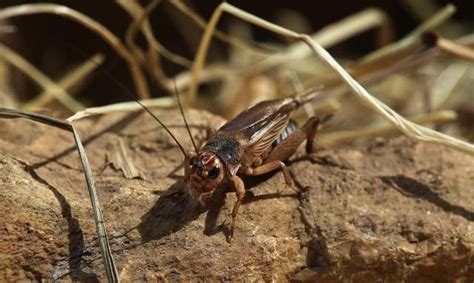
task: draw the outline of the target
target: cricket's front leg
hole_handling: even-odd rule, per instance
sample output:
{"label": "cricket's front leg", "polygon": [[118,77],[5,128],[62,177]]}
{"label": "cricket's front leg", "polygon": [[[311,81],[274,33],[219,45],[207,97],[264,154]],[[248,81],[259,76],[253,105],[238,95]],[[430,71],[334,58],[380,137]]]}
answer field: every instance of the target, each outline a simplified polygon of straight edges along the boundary
{"label": "cricket's front leg", "polygon": [[232,240],[234,232],[235,225],[235,221],[238,213],[238,210],[240,206],[245,195],[245,186],[241,178],[237,176],[233,176],[231,180],[232,180],[233,184],[234,185],[237,198],[237,200],[233,207],[231,215],[230,214],[231,219],[227,218],[223,225],[227,230],[228,231],[227,240],[229,242]]}

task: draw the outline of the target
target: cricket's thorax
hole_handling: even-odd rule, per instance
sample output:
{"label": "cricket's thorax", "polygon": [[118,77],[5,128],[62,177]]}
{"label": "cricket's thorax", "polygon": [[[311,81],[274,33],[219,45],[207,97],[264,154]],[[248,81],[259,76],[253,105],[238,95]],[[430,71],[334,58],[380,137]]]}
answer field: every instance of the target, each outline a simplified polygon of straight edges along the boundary
{"label": "cricket's thorax", "polygon": [[240,143],[236,140],[230,137],[222,135],[218,135],[211,138],[204,146],[201,150],[203,152],[207,152],[215,154],[225,165],[231,174],[231,176],[235,174],[237,170],[241,160],[241,147]]}

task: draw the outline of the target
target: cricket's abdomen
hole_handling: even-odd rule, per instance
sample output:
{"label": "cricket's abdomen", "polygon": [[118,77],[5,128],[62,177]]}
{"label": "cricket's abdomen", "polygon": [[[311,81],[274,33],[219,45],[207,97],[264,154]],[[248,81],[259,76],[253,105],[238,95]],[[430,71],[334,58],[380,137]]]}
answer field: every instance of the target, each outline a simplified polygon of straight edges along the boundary
{"label": "cricket's abdomen", "polygon": [[272,142],[271,146],[266,149],[266,150],[262,152],[262,154],[251,161],[251,167],[256,167],[262,165],[264,160],[266,160],[274,148],[294,132],[297,130],[298,126],[297,122],[293,120],[289,120],[288,124],[284,127],[284,128],[278,135],[276,139]]}
{"label": "cricket's abdomen", "polygon": [[272,149],[274,148],[290,135],[298,128],[298,125],[296,121],[290,119],[286,126],[285,127],[280,133],[277,137],[273,142],[271,148]]}

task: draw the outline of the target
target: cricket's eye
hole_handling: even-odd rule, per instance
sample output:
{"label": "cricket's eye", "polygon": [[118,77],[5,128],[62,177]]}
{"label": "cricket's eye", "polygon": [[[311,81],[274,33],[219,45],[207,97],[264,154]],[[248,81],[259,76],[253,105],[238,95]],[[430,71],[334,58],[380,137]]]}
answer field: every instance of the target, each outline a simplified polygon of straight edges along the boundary
{"label": "cricket's eye", "polygon": [[213,167],[208,173],[209,178],[214,179],[218,177],[220,172],[220,169],[217,167]]}
{"label": "cricket's eye", "polygon": [[202,171],[203,169],[203,164],[201,160],[197,158],[193,157],[190,161],[190,165],[191,165],[193,170],[198,171]]}

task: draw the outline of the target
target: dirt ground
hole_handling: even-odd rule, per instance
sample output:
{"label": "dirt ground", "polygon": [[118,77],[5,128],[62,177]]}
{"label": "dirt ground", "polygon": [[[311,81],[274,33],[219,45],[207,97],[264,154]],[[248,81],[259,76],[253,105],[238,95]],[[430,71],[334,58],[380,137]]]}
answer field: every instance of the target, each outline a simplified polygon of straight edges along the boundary
{"label": "dirt ground", "polygon": [[[342,282],[473,282],[474,275],[474,157],[436,145],[400,137],[375,143],[365,149],[345,148],[323,150],[307,157],[302,150],[291,159],[289,166],[300,193],[285,188],[282,172],[258,178],[244,178],[249,191],[241,208],[233,242],[227,243],[220,225],[232,207],[236,196],[222,188],[215,195],[209,209],[199,208],[183,191],[181,153],[164,131],[148,116],[142,113],[127,113],[89,118],[77,123],[91,163],[113,251],[121,278],[124,282],[143,281],[186,281],[192,279],[219,281],[243,279],[247,281]],[[0,120],[0,266],[0,281],[30,280],[105,281],[106,277],[99,249],[86,185],[72,137],[69,133],[23,120]],[[202,112],[191,111],[188,115],[195,137],[202,136],[206,125],[218,126],[223,120]],[[190,150],[191,145],[177,111],[156,111]],[[122,145],[128,161],[137,169],[137,177],[127,180],[121,171],[110,164],[114,152]]]}

